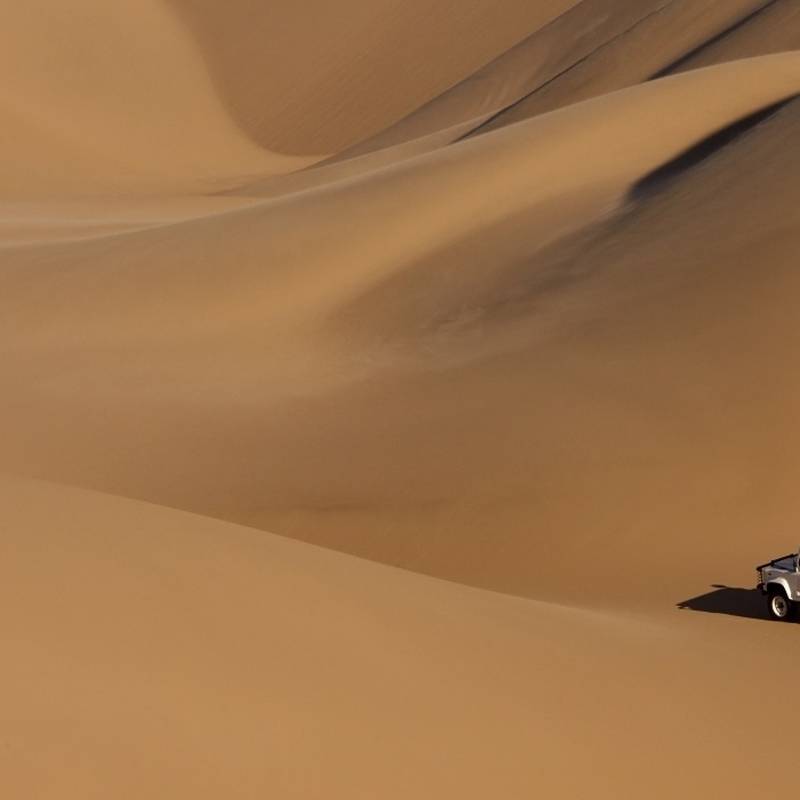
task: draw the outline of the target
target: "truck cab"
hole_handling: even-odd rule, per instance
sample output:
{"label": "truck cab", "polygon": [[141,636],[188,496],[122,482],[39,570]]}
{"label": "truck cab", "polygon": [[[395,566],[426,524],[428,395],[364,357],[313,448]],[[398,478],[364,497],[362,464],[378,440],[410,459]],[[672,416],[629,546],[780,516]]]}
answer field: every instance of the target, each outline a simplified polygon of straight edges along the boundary
{"label": "truck cab", "polygon": [[759,576],[758,589],[766,596],[770,617],[776,620],[785,621],[796,618],[800,599],[800,558],[798,553],[793,553],[775,559],[756,568]]}

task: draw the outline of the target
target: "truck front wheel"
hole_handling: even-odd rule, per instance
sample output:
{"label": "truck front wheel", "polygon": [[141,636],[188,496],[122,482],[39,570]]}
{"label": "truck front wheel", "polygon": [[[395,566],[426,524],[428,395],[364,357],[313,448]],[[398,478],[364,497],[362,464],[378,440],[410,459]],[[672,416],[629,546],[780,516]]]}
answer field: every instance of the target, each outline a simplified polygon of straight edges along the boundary
{"label": "truck front wheel", "polygon": [[771,618],[780,621],[786,621],[794,618],[796,614],[796,604],[788,599],[785,593],[782,590],[777,589],[770,590],[768,598],[768,607]]}

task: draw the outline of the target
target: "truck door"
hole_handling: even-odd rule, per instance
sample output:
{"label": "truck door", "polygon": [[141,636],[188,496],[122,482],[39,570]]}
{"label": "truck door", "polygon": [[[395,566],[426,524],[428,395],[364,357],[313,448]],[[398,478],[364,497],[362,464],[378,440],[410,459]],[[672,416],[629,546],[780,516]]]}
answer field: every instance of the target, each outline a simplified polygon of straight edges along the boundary
{"label": "truck door", "polygon": [[800,559],[795,559],[795,572],[790,572],[787,576],[787,581],[791,594],[789,600],[796,600],[800,599],[800,572],[798,572],[798,567],[800,564]]}

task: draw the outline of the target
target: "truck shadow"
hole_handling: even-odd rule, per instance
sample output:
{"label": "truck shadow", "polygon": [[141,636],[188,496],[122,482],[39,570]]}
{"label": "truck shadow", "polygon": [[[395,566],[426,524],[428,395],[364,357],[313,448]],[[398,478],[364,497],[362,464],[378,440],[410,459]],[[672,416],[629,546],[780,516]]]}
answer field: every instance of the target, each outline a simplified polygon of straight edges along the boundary
{"label": "truck shadow", "polygon": [[676,604],[678,608],[708,613],[731,615],[750,619],[769,620],[766,601],[763,595],[756,589],[735,588],[722,585],[712,585],[712,591],[689,599]]}

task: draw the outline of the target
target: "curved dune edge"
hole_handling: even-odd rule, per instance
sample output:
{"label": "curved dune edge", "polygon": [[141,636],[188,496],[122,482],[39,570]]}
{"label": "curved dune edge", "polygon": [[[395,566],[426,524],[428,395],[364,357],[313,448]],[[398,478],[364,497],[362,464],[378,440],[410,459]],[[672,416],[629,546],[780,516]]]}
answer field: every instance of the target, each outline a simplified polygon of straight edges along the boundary
{"label": "curved dune edge", "polygon": [[800,651],[796,626],[767,622],[752,566],[798,545],[800,467],[800,325],[800,52],[765,53],[800,46],[797,0],[507,0],[313,0],[292,4],[254,0],[35,0],[6,11],[0,37],[0,489],[0,783],[4,796],[37,800],[325,798],[576,798],[672,800],[763,796],[766,776],[790,761],[791,737],[765,733],[765,692],[792,696]]}
{"label": "curved dune edge", "polygon": [[222,6],[214,0],[163,0],[202,52],[218,92],[232,119],[256,142],[271,150],[302,155],[332,154],[382,129],[458,81],[575,4],[576,0],[506,0],[501,15],[491,0],[434,3],[418,0],[399,3],[394,0],[344,0],[332,6],[328,0],[308,0],[302,5],[282,3],[267,5],[237,0]]}
{"label": "curved dune edge", "polygon": [[[4,707],[2,767],[6,792],[70,798],[193,796],[329,796],[434,797],[445,793],[478,798],[497,791],[521,799],[534,790],[617,798],[620,786],[658,798],[756,790],[762,768],[789,756],[790,743],[751,736],[763,715],[763,698],[750,679],[761,668],[760,654],[745,646],[755,622],[734,621],[709,633],[708,619],[676,611],[648,621],[584,612],[483,592],[406,573],[217,521],[113,497],[4,477],[0,481],[0,517],[4,530],[0,566],[6,648],[0,670],[0,695]],[[762,631],[762,646],[779,648],[789,656],[772,664],[772,691],[791,691],[796,638],[779,625]],[[747,753],[720,771],[717,764],[732,752]]]}
{"label": "curved dune edge", "polygon": [[228,196],[263,198],[277,198],[303,191],[312,190],[370,173],[445,147],[462,138],[487,119],[489,115],[477,118],[472,118],[463,123],[394,145],[339,161],[333,160],[320,163],[308,168],[281,175],[272,175],[236,185],[220,194]]}
{"label": "curved dune edge", "polygon": [[93,196],[118,193],[163,193],[225,187],[230,176],[283,172],[299,168],[314,160],[281,155],[255,145],[229,116],[211,81],[201,50],[160,0],[116,3],[113,9],[99,0],[77,0],[68,6],[48,0],[8,12],[0,37],[0,69],[5,77],[0,92],[0,197],[13,199]]}
{"label": "curved dune edge", "polygon": [[[466,582],[541,597],[571,597],[578,585],[561,586],[541,556],[554,551],[577,564],[581,580],[606,602],[629,603],[642,592],[643,571],[632,570],[613,583],[601,579],[624,551],[637,564],[657,554],[664,568],[704,575],[702,559],[682,564],[702,524],[706,556],[723,540],[731,562],[757,559],[748,530],[766,523],[750,491],[784,446],[796,390],[790,373],[776,373],[769,339],[787,340],[794,274],[786,265],[793,209],[794,105],[645,203],[601,209],[598,199],[621,200],[635,178],[727,120],[796,88],[797,54],[698,71],[578,106],[366,176],[227,214],[84,242],[5,249],[1,299],[5,366],[2,468],[186,508]],[[793,487],[794,465],[789,454],[771,491],[776,516]],[[612,543],[590,562],[581,560],[585,531]],[[739,351],[748,370],[764,378],[744,391],[735,377]],[[580,210],[586,227],[544,247],[545,237],[574,224]],[[737,520],[723,533],[715,513],[721,503],[737,509]],[[627,126],[645,123],[664,135],[632,142]],[[731,325],[702,325],[704,302],[715,321],[737,307]],[[750,198],[766,191],[786,212],[780,216]],[[660,603],[676,601],[667,582],[656,591]],[[708,405],[718,393],[733,399],[711,414]],[[664,115],[702,102],[703,113]],[[769,338],[757,325],[769,307]],[[763,395],[777,383],[781,405]],[[756,422],[769,406],[768,427]],[[683,203],[687,185],[698,199]]]}
{"label": "curved dune edge", "polygon": [[[112,8],[100,0],[76,0],[67,7],[52,0],[44,0],[7,13],[0,36],[0,69],[5,77],[0,94],[0,197],[29,198],[219,191],[255,176],[276,175],[300,169],[377,130],[444,89],[567,7],[570,0],[507,3],[501,20],[488,0],[463,0],[457,12],[420,3],[351,0],[334,8],[320,0],[310,0],[301,8],[286,3],[259,8],[247,0],[226,3],[174,0],[122,0]],[[425,68],[395,66],[406,57]]]}
{"label": "curved dune edge", "polygon": [[95,197],[50,197],[46,199],[3,201],[0,219],[0,248],[49,245],[103,238],[121,233],[129,233],[221,213],[252,204],[251,199],[223,194],[205,195],[154,195],[125,194],[113,196],[101,195]]}
{"label": "curved dune edge", "polygon": [[[254,324],[282,325],[318,319],[424,256],[526,214],[527,240],[534,239],[538,248],[610,211],[636,180],[717,129],[800,91],[800,52],[762,57],[701,70],[626,90],[375,171],[222,214],[111,237],[106,241],[76,243],[58,253],[59,268],[52,270],[53,248],[7,248],[9,264],[26,265],[24,273],[8,269],[5,276],[9,331],[22,324],[31,304],[24,300],[27,291],[45,292],[48,281],[60,282],[64,266],[68,264],[79,288],[74,303],[61,303],[48,318],[54,336],[64,324],[75,335],[82,325],[102,326],[104,340],[109,335],[104,316],[113,315],[116,337],[126,338],[158,321],[172,328],[180,318],[183,331],[211,332],[215,317],[198,317],[196,304],[216,306],[217,324]],[[151,286],[141,277],[156,268],[162,298],[146,317],[140,304],[151,305]],[[219,274],[216,263],[233,248],[241,254],[234,270]],[[112,273],[100,274],[109,247],[125,248]],[[192,263],[193,285],[186,287],[183,265]],[[251,302],[255,285],[266,294],[259,303]],[[153,266],[138,263],[137,251],[145,253]],[[270,294],[279,301],[266,316]],[[352,236],[355,219],[359,236]]]}
{"label": "curved dune edge", "polygon": [[731,24],[727,29],[688,53],[675,63],[668,66],[669,72],[673,74],[729,60],[745,58],[771,53],[800,49],[800,27],[798,23],[799,8],[790,0],[771,0],[760,4],[750,15]]}
{"label": "curved dune edge", "polygon": [[[232,189],[229,194],[237,196],[262,196],[272,198],[329,187],[355,179],[369,180],[374,171],[376,180],[390,180],[391,168],[424,171],[437,161],[462,163],[464,170],[483,167],[477,160],[504,149],[510,159],[519,158],[518,180],[547,180],[555,192],[566,193],[567,180],[590,186],[602,179],[603,168],[615,174],[607,183],[633,181],[635,176],[667,161],[703,137],[751,113],[795,94],[799,90],[793,69],[799,54],[785,53],[724,64],[680,76],[680,82],[661,89],[658,82],[633,87],[519,123],[506,138],[495,138],[472,149],[458,145],[446,147],[479,121],[474,119],[451,128],[343,161]],[[602,156],[604,164],[586,163],[580,173],[569,167],[571,175],[557,173],[559,165],[566,174],[568,156],[561,156],[570,146],[576,149],[573,157],[582,158],[581,146],[599,160],[604,136],[611,136],[611,127],[595,130],[594,125],[601,108],[614,119],[616,140]],[[516,187],[504,172],[494,186],[486,186],[485,196],[515,196]],[[552,134],[560,125],[566,133],[579,128],[583,114],[586,144],[576,139],[563,144]],[[537,175],[526,166],[532,161],[546,162],[554,156],[561,159],[548,175]],[[719,101],[710,106],[694,105],[695,99],[705,91],[719,93]],[[667,123],[649,132],[655,121],[654,105],[663,104]],[[636,125],[648,126],[648,135],[642,137]],[[691,110],[678,113],[674,106],[681,103]],[[441,195],[451,190],[448,184],[442,183]],[[498,203],[499,214],[507,212],[505,205]],[[481,219],[491,220],[491,214],[486,211]],[[519,152],[523,147],[529,151],[523,157]],[[627,149],[625,160],[618,155]],[[643,100],[641,109],[633,107]]]}
{"label": "curved dune edge", "polygon": [[[494,129],[644,81],[717,36],[724,36],[727,30],[764,4],[755,0],[741,0],[707,3],[701,8],[689,0],[653,0],[631,3],[614,0],[584,0],[464,81],[376,135],[332,157],[337,162],[396,145],[482,117],[488,118],[473,124],[471,133]],[[793,48],[789,45],[765,50],[762,36],[749,53],[734,45],[727,52],[727,57],[708,57],[701,66]]]}
{"label": "curved dune edge", "polygon": [[[598,49],[553,81],[501,112],[492,120],[474,132],[483,133],[574,103],[644,82],[664,74],[678,58],[703,46],[766,4],[764,0],[739,0],[733,3],[722,0],[699,6],[690,0],[674,0],[663,5],[657,12],[645,16],[639,24],[626,31],[623,36],[610,40],[607,46]],[[766,48],[752,55],[761,55],[772,51]],[[738,58],[734,53],[730,58],[722,58],[723,62]]]}

